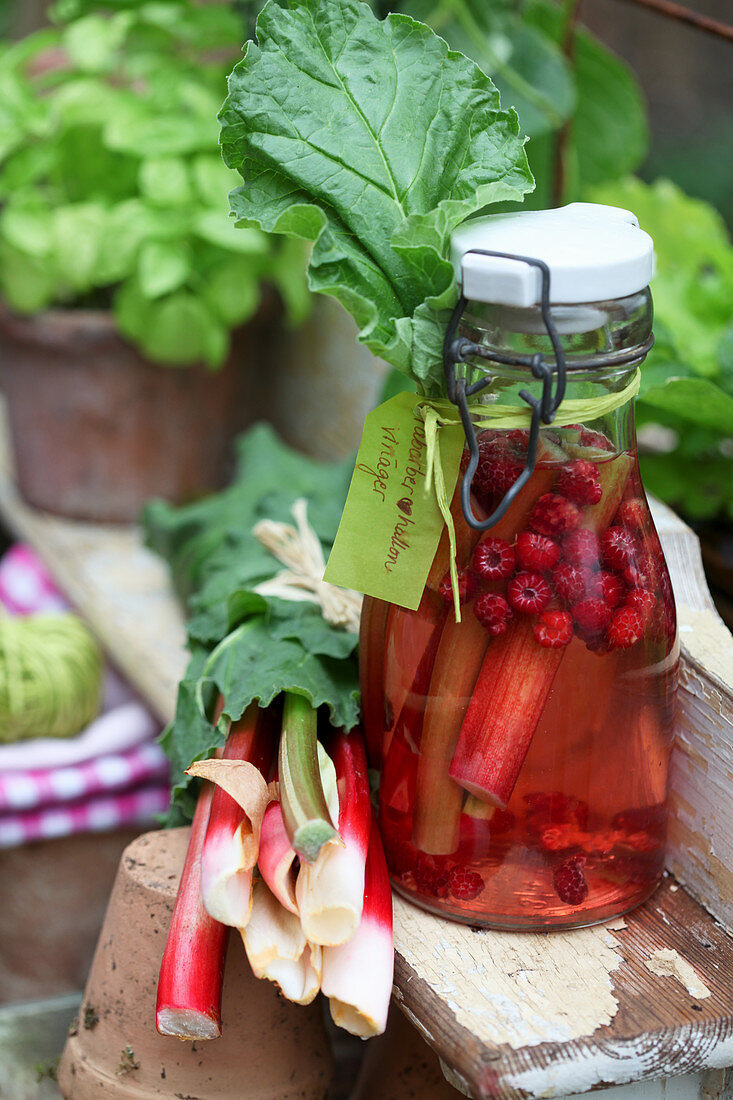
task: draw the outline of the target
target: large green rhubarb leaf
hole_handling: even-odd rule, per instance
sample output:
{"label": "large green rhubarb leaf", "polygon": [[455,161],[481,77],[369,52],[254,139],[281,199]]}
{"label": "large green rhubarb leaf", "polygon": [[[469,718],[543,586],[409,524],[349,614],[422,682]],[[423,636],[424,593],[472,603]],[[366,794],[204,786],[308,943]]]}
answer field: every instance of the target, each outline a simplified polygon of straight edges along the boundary
{"label": "large green rhubarb leaf", "polygon": [[[413,375],[428,393],[440,386],[441,325],[425,323],[424,310],[443,310],[455,300],[453,271],[446,257],[450,232],[470,215],[494,202],[519,199],[533,186],[514,110],[501,110],[497,89],[475,63],[453,51],[425,25],[397,13],[380,22],[359,0],[295,0],[286,8],[271,0],[257,18],[257,43],[248,43],[244,58],[230,77],[230,93],[220,116],[225,163],[241,172],[244,185],[232,194],[232,208],[241,223],[314,241],[309,274],[312,289],[334,295],[353,314],[360,327],[360,340],[400,369]],[[420,310],[420,340],[414,340],[416,311]]]}

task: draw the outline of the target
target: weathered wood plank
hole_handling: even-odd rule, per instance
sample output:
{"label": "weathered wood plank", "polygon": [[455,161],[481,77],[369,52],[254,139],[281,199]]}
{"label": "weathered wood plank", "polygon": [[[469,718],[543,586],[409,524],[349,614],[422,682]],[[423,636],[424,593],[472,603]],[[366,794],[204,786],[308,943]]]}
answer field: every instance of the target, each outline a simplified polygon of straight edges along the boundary
{"label": "weathered wood plank", "polygon": [[[408,1016],[449,1067],[452,1082],[477,1098],[497,1100],[560,1096],[607,1085],[689,1073],[733,1064],[733,943],[722,928],[669,878],[651,901],[609,927],[543,935],[460,930],[401,901],[396,904],[396,994]],[[646,965],[658,950],[674,951],[690,963],[696,975],[698,997],[693,997],[677,978],[656,976]],[[413,936],[418,929],[431,951],[418,951]],[[543,1008],[541,1019],[532,1021],[530,1000]],[[512,952],[517,952],[514,970],[505,964]],[[594,1027],[593,1021],[606,1016],[611,1006],[611,1019]],[[461,944],[461,959],[456,958],[456,942]],[[700,997],[703,985],[711,995]]]}
{"label": "weathered wood plank", "polygon": [[653,513],[670,569],[677,604],[682,654],[675,743],[670,772],[671,816],[667,860],[668,866],[691,893],[729,927],[733,929],[733,638],[715,610],[705,580],[699,543],[693,532],[665,505],[653,502]]}

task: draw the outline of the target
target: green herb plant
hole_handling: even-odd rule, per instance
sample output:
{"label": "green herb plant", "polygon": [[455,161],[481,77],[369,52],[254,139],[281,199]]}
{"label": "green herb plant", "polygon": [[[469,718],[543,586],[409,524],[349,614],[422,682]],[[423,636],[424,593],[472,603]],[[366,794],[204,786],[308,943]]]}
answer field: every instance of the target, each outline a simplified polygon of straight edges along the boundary
{"label": "green herb plant", "polygon": [[0,49],[0,295],[14,311],[30,315],[51,306],[112,308],[119,331],[154,361],[177,366],[201,360],[216,368],[227,358],[231,331],[256,313],[263,281],[276,286],[294,320],[308,310],[302,247],[286,241],[274,241],[259,231],[236,232],[228,216],[226,195],[235,177],[220,160],[216,115],[226,90],[226,75],[242,44],[242,20],[227,3],[199,5],[190,0],[109,4],[64,0],[55,7],[58,24]]}

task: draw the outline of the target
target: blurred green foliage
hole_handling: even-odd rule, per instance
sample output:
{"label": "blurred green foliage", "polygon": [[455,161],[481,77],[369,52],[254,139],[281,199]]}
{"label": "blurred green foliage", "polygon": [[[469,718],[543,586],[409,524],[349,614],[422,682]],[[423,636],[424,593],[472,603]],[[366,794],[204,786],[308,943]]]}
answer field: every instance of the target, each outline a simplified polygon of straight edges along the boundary
{"label": "blurred green foliage", "polygon": [[227,194],[237,178],[223,165],[219,151],[217,114],[226,90],[226,76],[242,45],[242,20],[227,3],[199,6],[189,1],[86,3],[82,0],[61,0],[53,10],[58,23],[0,51],[0,292],[14,310],[30,314],[51,305],[112,307],[121,332],[154,360],[175,366],[203,360],[213,368],[227,357],[231,330],[251,317],[258,307],[263,280],[276,285],[295,320],[309,309],[302,248],[295,242],[275,241],[256,231],[236,231],[228,215]]}
{"label": "blurred green foliage", "polygon": [[637,409],[640,424],[659,424],[671,430],[672,444],[666,452],[642,455],[642,470],[647,488],[694,520],[724,515],[733,519],[733,248],[723,219],[712,206],[688,196],[669,181],[661,180],[651,186],[631,177],[593,190],[588,198],[632,209],[655,242],[657,270],[653,283],[656,343],[642,371],[642,388]]}

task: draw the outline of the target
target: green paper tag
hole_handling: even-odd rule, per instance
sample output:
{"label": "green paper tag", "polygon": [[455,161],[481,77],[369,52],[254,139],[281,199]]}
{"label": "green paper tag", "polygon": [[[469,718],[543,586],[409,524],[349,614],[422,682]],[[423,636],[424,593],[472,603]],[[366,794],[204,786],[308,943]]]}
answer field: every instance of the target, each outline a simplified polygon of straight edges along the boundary
{"label": "green paper tag", "polygon": [[[367,416],[345,507],[324,576],[325,580],[410,609],[418,607],[445,522],[433,489],[426,491],[427,453],[424,423],[416,408],[419,397],[406,391],[397,395],[375,409]],[[441,428],[439,437],[440,455],[448,502],[452,499],[465,438],[460,425]]]}

